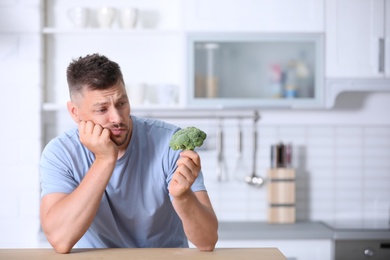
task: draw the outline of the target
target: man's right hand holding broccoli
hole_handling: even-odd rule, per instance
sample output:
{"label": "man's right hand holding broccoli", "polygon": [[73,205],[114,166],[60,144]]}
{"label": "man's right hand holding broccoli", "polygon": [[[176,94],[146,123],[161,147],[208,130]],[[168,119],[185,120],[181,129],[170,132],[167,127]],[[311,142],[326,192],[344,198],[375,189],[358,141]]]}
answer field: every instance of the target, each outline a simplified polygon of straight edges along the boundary
{"label": "man's right hand holding broccoli", "polygon": [[198,154],[191,150],[185,150],[180,153],[181,156],[177,162],[177,168],[173,176],[169,186],[169,190],[170,194],[174,199],[178,199],[182,196],[191,191],[191,187],[195,180],[198,176],[201,168],[200,158]]}
{"label": "man's right hand holding broccoli", "polygon": [[[210,205],[206,191],[197,192],[196,195],[191,191],[191,187],[195,180],[198,176],[201,169],[201,163],[199,155],[192,149],[202,145],[206,135],[203,131],[193,127],[189,127],[178,131],[173,136],[170,143],[170,147],[175,150],[182,149],[181,156],[177,162],[177,168],[173,176],[169,186],[169,192],[173,199],[172,203],[175,209],[182,221],[187,238],[194,244],[210,244],[209,241],[205,241],[202,235],[216,225],[218,225],[213,209],[203,205]],[[209,237],[210,241],[216,240],[216,237]]]}
{"label": "man's right hand holding broccoli", "polygon": [[170,193],[172,197],[176,198],[181,196],[190,190],[192,185],[199,174],[201,167],[200,158],[198,154],[193,151],[196,147],[200,147],[207,136],[205,132],[195,127],[187,127],[176,132],[172,137],[170,142],[170,146],[173,150],[177,150],[182,149],[181,158],[177,162],[177,166],[178,166],[170,184],[169,189]]}

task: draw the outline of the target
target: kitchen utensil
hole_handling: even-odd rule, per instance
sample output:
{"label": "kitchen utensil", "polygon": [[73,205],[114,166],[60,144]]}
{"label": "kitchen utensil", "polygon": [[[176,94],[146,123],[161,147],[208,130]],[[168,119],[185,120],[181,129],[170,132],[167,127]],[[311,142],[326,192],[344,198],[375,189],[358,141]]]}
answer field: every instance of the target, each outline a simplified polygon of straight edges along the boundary
{"label": "kitchen utensil", "polygon": [[238,121],[238,128],[237,145],[237,149],[236,160],[233,174],[234,174],[236,180],[240,181],[245,180],[245,174],[247,173],[247,169],[243,156],[243,140],[242,125],[241,118],[239,118]]}
{"label": "kitchen utensil", "polygon": [[282,142],[277,143],[279,144],[273,145],[271,147],[271,163],[270,168],[291,168],[292,164],[291,159],[292,153],[292,149],[291,144],[284,145]]}
{"label": "kitchen utensil", "polygon": [[292,146],[290,143],[286,145],[285,150],[285,167],[287,168],[291,168],[292,166]]}
{"label": "kitchen utensil", "polygon": [[257,150],[257,125],[258,117],[255,116],[254,120],[253,129],[253,164],[252,175],[246,177],[245,180],[248,184],[258,187],[262,186],[263,182],[264,184],[264,179],[256,174],[256,170]]}
{"label": "kitchen utensil", "polygon": [[226,163],[224,157],[224,151],[223,142],[224,134],[223,136],[222,118],[219,123],[218,129],[217,132],[217,167],[216,171],[217,175],[217,180],[221,182],[223,181],[227,181],[228,179],[228,175]]}

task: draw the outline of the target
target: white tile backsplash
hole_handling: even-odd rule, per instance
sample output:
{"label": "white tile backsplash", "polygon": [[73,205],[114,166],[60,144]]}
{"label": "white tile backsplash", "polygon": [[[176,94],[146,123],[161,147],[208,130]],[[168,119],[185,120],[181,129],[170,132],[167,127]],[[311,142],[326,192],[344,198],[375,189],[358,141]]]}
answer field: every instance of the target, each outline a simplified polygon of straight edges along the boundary
{"label": "white tile backsplash", "polygon": [[[365,211],[369,207],[366,203],[371,203],[379,196],[384,197],[386,202],[390,202],[390,160],[387,159],[390,149],[386,142],[366,142],[366,140],[376,140],[386,136],[390,130],[390,126],[382,126],[378,127],[372,126],[356,125],[350,126],[336,125],[325,127],[313,125],[303,126],[267,126],[263,129],[259,125],[259,133],[262,133],[259,143],[261,153],[258,159],[258,174],[265,177],[265,171],[269,165],[269,145],[276,143],[267,139],[280,140],[286,142],[284,138],[280,138],[283,132],[288,138],[288,142],[292,142],[294,148],[296,139],[302,149],[294,149],[294,158],[303,155],[304,164],[297,167],[297,181],[296,185],[298,218],[316,220],[360,219],[367,215]],[[244,184],[233,181],[230,185],[223,183],[213,183],[209,188],[210,192],[215,189],[218,193],[218,205],[216,209],[220,220],[237,220],[242,221],[253,220],[253,215],[262,221],[266,220],[266,204],[265,187],[260,188],[254,193],[249,193],[245,190],[254,189]],[[203,157],[203,170],[208,178],[215,169],[206,167],[210,165],[205,161],[215,159],[208,157]],[[229,134],[235,132],[230,129],[226,134],[227,143],[226,147],[227,153],[231,150],[234,136]],[[377,216],[385,216],[386,210],[380,210],[376,207]],[[373,176],[369,176],[369,171],[374,171]],[[247,162],[251,163],[251,159],[247,158]],[[252,139],[250,135],[244,138]],[[241,213],[235,213],[238,209]]]}

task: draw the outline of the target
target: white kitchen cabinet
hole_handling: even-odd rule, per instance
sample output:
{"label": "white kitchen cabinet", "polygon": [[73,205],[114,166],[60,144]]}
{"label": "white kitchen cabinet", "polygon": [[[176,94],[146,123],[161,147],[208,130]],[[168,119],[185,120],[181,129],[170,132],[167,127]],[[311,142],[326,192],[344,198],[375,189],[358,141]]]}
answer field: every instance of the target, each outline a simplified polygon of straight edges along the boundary
{"label": "white kitchen cabinet", "polygon": [[389,26],[390,16],[390,0],[326,0],[326,49],[327,55],[326,76],[332,78],[379,78],[390,77],[390,30]]}
{"label": "white kitchen cabinet", "polygon": [[287,259],[296,260],[332,260],[333,252],[333,244],[332,240],[328,239],[302,239],[304,240],[299,239],[295,240],[289,239],[283,240],[219,240],[217,243],[216,248],[244,248],[263,247],[274,247],[278,248],[281,252]]}
{"label": "white kitchen cabinet", "polygon": [[323,32],[324,28],[324,0],[297,0],[293,1],[287,0],[275,0],[271,1],[265,0],[185,0],[184,9],[184,21],[186,30],[193,31],[234,31],[238,32],[245,31],[270,32]]}
{"label": "white kitchen cabinet", "polygon": [[187,38],[188,100],[188,106],[217,108],[286,107],[296,108],[311,107],[321,107],[323,103],[323,35],[319,33],[242,33],[230,33],[204,32],[202,33],[189,33]]}
{"label": "white kitchen cabinet", "polygon": [[385,54],[384,64],[385,68],[385,74],[387,78],[390,78],[390,0],[386,0],[385,5],[385,40],[384,44]]}
{"label": "white kitchen cabinet", "polygon": [[350,91],[390,91],[390,0],[326,0],[326,20],[325,24],[326,30],[326,70],[325,105],[329,108],[333,106],[337,97],[341,92]]}
{"label": "white kitchen cabinet", "polygon": [[[249,104],[233,97],[225,101],[237,107],[256,106],[261,103],[261,107],[292,107],[296,105],[305,107],[322,105],[322,77],[323,73],[322,42],[324,0],[301,0],[292,2],[287,0],[267,1],[241,1],[231,0],[227,1],[155,0],[135,1],[127,0],[99,1],[83,0],[79,1],[73,0],[44,0],[44,26],[42,30],[45,50],[45,81],[43,111],[56,111],[64,106],[69,97],[65,74],[66,67],[72,59],[91,53],[98,52],[107,56],[120,64],[125,78],[126,86],[129,90],[133,108],[154,109],[187,107],[190,94],[187,75],[189,62],[186,42],[188,34],[199,29],[203,32],[218,31],[244,31],[262,34],[266,33],[291,34],[315,34],[320,36],[320,42],[316,46],[316,83],[315,90],[311,90],[314,96],[300,96],[300,100],[271,99]],[[119,20],[120,10],[126,7],[138,8],[139,14],[137,26],[132,29],[122,29]],[[115,8],[116,18],[110,28],[98,28],[97,10],[103,6]],[[76,7],[85,7],[89,12],[87,27],[75,28],[68,13]],[[159,90],[168,85],[174,87],[175,99],[168,106],[164,100],[159,101]],[[142,101],[134,102],[135,92],[141,88]]]}

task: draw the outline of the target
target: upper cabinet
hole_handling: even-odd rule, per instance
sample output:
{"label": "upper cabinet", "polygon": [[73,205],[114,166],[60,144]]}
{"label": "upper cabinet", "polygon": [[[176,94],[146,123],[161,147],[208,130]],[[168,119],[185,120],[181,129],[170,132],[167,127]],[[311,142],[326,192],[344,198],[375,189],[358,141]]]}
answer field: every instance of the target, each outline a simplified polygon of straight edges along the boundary
{"label": "upper cabinet", "polygon": [[[66,67],[72,59],[90,53],[97,52],[107,55],[121,65],[133,107],[147,108],[184,107],[196,105],[218,107],[232,106],[237,107],[257,106],[262,107],[282,107],[323,106],[332,107],[338,94],[346,90],[378,91],[390,89],[390,0],[212,0],[114,0],[110,1],[104,0],[44,0],[44,15],[42,32],[45,48],[45,75],[44,108],[50,109],[66,102],[68,97],[65,74]],[[311,73],[304,86],[297,83],[305,65]],[[209,78],[218,79],[218,88],[212,87]],[[136,9],[136,22],[132,28],[131,19]],[[107,24],[112,17],[112,22]]]}
{"label": "upper cabinet", "polygon": [[[327,77],[381,78],[385,76],[390,76],[390,68],[389,59],[385,59],[385,53],[389,58],[390,46],[390,30],[389,26],[385,26],[387,20],[388,24],[390,14],[389,10],[390,1],[382,0],[328,0],[326,7],[326,28],[327,66]],[[385,11],[386,6],[387,12]]]}
{"label": "upper cabinet", "polygon": [[288,107],[292,108],[303,107],[318,107],[323,105],[322,99],[323,85],[323,35],[318,33],[286,33],[280,34],[268,33],[222,33],[211,32],[207,33],[188,33],[188,56],[187,60],[188,76],[188,105],[193,106],[201,106],[222,108],[235,107]]}
{"label": "upper cabinet", "polygon": [[185,29],[189,31],[227,31],[246,32],[250,31],[263,32],[323,32],[324,28],[324,0],[297,0],[293,1],[287,0],[215,0],[211,1],[207,0],[185,0],[183,17]]}
{"label": "upper cabinet", "polygon": [[[133,108],[154,109],[191,106],[195,105],[211,107],[285,107],[318,106],[323,104],[323,64],[324,0],[270,0],[145,0],[141,1],[125,0],[79,0],[44,0],[44,25],[42,30],[45,48],[45,82],[43,110],[51,111],[63,107],[69,97],[65,75],[66,67],[72,59],[91,53],[98,52],[118,62],[121,66]],[[200,92],[199,84],[206,89],[208,85],[201,83],[211,76],[203,70],[211,68],[207,62],[214,62],[219,82],[218,89],[207,89],[216,93],[212,98]],[[206,44],[195,42],[202,39],[212,45],[214,41],[219,40],[220,49],[215,52],[215,60],[211,61]],[[236,71],[240,74],[224,74],[222,69]],[[192,38],[197,33],[203,34],[204,38]],[[129,21],[136,14],[136,24]],[[243,66],[249,66],[252,70],[245,70]],[[237,86],[246,91],[237,91]],[[225,32],[227,37],[220,37]]]}
{"label": "upper cabinet", "polygon": [[344,91],[390,91],[390,0],[326,0],[326,44],[326,89],[327,93],[326,104],[329,107],[333,106],[335,100],[338,94]]}
{"label": "upper cabinet", "polygon": [[389,77],[390,77],[390,1],[388,0],[386,0],[385,5],[385,37],[387,37],[383,39],[386,39],[384,45],[385,43],[385,59],[384,63],[386,76]]}

